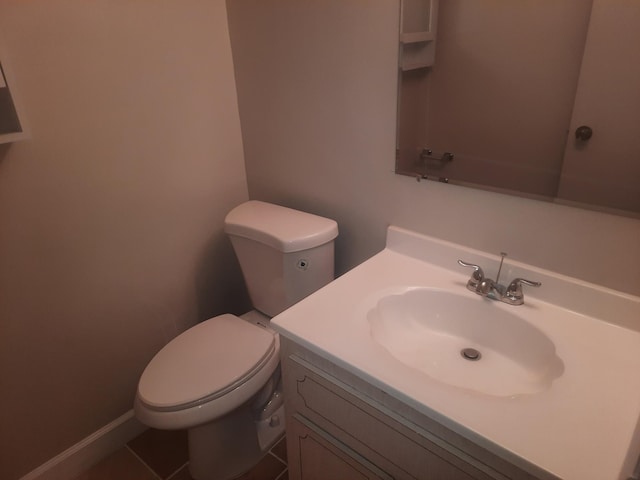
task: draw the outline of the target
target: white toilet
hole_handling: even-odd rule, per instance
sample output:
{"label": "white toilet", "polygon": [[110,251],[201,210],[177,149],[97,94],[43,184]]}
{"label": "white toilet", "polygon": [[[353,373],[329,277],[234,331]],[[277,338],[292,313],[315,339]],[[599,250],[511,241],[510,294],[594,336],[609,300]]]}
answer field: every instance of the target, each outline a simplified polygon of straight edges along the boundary
{"label": "white toilet", "polygon": [[225,232],[229,235],[240,264],[254,309],[240,317],[229,314],[220,315],[196,325],[169,342],[151,361],[141,376],[134,405],[136,416],[146,425],[161,429],[188,429],[191,476],[197,480],[225,480],[239,476],[256,464],[284,433],[284,410],[280,384],[279,353],[279,337],[269,326],[269,319],[334,279],[334,240],[338,233],[337,222],[326,218],[259,201],[249,201],[233,209],[225,218]]}

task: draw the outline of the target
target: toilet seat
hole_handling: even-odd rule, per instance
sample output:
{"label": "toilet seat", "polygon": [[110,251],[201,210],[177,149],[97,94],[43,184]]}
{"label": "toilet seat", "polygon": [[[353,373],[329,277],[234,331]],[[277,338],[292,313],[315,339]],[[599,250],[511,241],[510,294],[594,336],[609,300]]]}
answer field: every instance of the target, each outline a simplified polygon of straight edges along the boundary
{"label": "toilet seat", "polygon": [[262,388],[278,365],[279,337],[271,331],[229,314],[224,314],[205,321],[187,330],[167,344],[151,361],[140,378],[135,405],[136,411],[146,423],[157,428],[184,428],[219,417],[236,408],[249,399]]}

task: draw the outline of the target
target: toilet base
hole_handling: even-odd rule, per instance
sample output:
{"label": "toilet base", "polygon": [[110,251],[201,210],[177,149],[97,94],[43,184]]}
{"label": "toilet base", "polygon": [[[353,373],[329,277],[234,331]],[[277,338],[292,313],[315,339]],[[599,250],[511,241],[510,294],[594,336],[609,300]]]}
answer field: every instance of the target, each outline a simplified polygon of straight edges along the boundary
{"label": "toilet base", "polygon": [[257,430],[258,442],[261,448],[265,452],[269,450],[284,436],[285,430],[285,414],[284,405],[281,405],[271,417],[257,421]]}
{"label": "toilet base", "polygon": [[280,407],[270,420],[256,420],[255,411],[250,404],[246,404],[227,415],[207,424],[188,429],[189,456],[189,469],[192,477],[196,480],[228,480],[238,477],[256,465],[269,450],[284,434],[284,406]]}

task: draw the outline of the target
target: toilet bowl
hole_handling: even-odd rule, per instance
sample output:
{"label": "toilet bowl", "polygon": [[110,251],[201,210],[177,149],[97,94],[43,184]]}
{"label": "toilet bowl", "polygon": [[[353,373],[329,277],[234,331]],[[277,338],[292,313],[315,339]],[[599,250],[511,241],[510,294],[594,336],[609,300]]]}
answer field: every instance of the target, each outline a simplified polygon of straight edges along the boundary
{"label": "toilet bowl", "polygon": [[191,473],[196,480],[232,478],[243,473],[261,458],[284,434],[284,413],[279,374],[279,336],[268,327],[268,318],[255,310],[240,317],[228,314],[218,316],[196,325],[177,337],[158,353],[146,368],[140,380],[134,406],[135,414],[142,423],[158,429],[188,429]]}
{"label": "toilet bowl", "polygon": [[141,423],[160,429],[188,429],[189,453],[189,469],[194,480],[224,480],[234,478],[249,470],[283,436],[285,423],[279,364],[279,336],[268,326],[270,318],[324,285],[333,279],[333,241],[337,234],[337,225],[333,220],[262,202],[251,201],[238,206],[227,215],[224,229],[231,238],[255,310],[240,316],[223,314],[200,323],[173,339],[153,358],[141,376],[133,409]]}

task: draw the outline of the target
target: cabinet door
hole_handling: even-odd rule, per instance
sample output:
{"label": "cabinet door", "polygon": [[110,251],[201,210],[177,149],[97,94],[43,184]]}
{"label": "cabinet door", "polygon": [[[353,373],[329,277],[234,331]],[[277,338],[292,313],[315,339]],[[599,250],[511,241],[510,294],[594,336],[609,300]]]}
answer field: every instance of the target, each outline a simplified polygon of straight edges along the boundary
{"label": "cabinet door", "polygon": [[[445,440],[416,427],[400,417],[387,410],[383,413],[381,405],[375,405],[365,396],[300,358],[293,355],[283,363],[283,374],[287,415],[291,415],[300,422],[307,422],[351,452],[353,458],[366,459],[368,465],[373,465],[388,475],[399,480],[508,480],[492,467],[451,445]],[[299,455],[295,452],[290,457],[298,459]],[[339,480],[352,477],[335,477]],[[287,429],[292,421],[288,418]]]}
{"label": "cabinet door", "polygon": [[287,442],[293,444],[289,452],[294,452],[295,460],[289,459],[290,480],[389,480],[393,478],[340,442],[301,416],[295,415],[290,420],[287,433]]}

